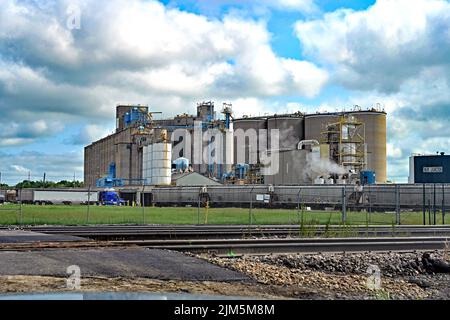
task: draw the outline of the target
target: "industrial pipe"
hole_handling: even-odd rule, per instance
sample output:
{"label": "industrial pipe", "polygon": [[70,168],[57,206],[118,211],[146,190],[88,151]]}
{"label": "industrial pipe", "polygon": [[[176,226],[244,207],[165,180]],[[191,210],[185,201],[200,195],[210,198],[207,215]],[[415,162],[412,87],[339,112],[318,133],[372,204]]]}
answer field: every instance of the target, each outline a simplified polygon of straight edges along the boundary
{"label": "industrial pipe", "polygon": [[304,145],[310,145],[319,146],[319,142],[316,140],[303,140],[298,143],[297,148],[299,150],[301,150]]}

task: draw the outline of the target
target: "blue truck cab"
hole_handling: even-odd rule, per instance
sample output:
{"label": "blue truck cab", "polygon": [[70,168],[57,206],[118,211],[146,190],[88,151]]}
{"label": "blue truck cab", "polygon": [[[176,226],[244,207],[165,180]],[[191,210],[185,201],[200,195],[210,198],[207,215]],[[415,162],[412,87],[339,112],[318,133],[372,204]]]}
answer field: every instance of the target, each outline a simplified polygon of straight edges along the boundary
{"label": "blue truck cab", "polygon": [[120,197],[118,192],[113,190],[108,190],[104,191],[99,192],[99,202],[103,205],[116,205],[120,206],[121,205],[125,205],[126,202],[122,199]]}

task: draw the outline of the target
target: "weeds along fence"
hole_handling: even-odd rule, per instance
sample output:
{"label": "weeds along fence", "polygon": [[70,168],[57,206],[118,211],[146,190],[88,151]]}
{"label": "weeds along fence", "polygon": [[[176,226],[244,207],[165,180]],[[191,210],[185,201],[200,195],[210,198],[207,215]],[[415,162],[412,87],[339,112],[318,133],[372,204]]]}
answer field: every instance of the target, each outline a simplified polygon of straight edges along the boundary
{"label": "weeds along fence", "polygon": [[0,224],[95,224],[99,223],[164,224],[300,224],[375,224],[394,225],[405,224],[428,225],[450,223],[445,214],[450,211],[450,185],[368,185],[361,188],[349,185],[281,186],[254,185],[232,186],[184,187],[139,187],[134,191],[128,189],[126,192],[134,206],[114,207],[91,205],[54,206],[22,205],[21,197],[22,191],[18,190],[18,203],[0,206]]}
{"label": "weeds along fence", "polygon": [[445,223],[445,215],[450,209],[450,185],[441,184],[411,185],[389,184],[391,185],[368,185],[360,187],[351,185],[289,186],[265,186],[259,185],[207,187],[182,187],[156,188],[152,190],[152,205],[161,206],[193,206],[213,208],[246,208],[250,210],[265,209],[277,209],[296,210],[295,216],[298,216],[298,212],[314,212],[319,216],[329,214],[332,220],[336,222],[336,214],[340,215],[340,223],[362,223],[405,224],[409,223],[418,224],[438,224]]}

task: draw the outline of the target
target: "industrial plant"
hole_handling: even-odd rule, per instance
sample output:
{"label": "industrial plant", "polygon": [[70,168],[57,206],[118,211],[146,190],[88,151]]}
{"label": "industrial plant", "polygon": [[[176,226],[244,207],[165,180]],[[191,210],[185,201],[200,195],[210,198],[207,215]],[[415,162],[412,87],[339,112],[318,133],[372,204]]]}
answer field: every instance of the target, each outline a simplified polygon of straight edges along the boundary
{"label": "industrial plant", "polygon": [[155,120],[153,111],[146,105],[118,105],[116,109],[116,129],[114,133],[85,147],[84,180],[86,187],[174,186],[180,174],[190,173],[190,178],[204,185],[244,185],[248,184],[277,185],[350,184],[386,183],[386,113],[378,107],[366,110],[356,107],[349,111],[310,114],[298,112],[291,114],[234,118],[231,104],[224,103],[218,115],[213,101],[197,103],[197,114],[180,114],[171,119]]}

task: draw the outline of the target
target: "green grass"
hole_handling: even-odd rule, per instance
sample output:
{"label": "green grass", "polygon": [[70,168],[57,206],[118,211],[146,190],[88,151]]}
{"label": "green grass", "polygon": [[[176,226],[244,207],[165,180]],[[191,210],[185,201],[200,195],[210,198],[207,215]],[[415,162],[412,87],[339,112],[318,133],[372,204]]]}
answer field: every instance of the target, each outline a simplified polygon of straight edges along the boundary
{"label": "green grass", "polygon": [[[144,223],[149,224],[190,224],[205,223],[206,208],[200,208],[200,218],[196,207],[148,207],[144,208],[135,207],[90,206],[89,218],[87,212],[87,206],[75,205],[71,206],[57,205],[46,206],[28,205],[23,205],[22,212],[22,224],[30,225],[51,224],[69,225],[86,224],[140,224]],[[252,209],[252,224],[299,224],[297,210],[279,209]],[[210,208],[208,212],[208,224],[249,224],[249,208]],[[319,225],[336,225],[341,224],[341,213],[336,211],[303,211],[304,226]],[[19,205],[1,205],[0,210],[0,225],[13,225],[20,224]],[[370,224],[377,224],[392,225],[395,221],[395,215],[391,213],[371,213]],[[367,225],[367,214],[363,212],[347,212],[347,224]],[[416,212],[401,213],[401,224],[422,224],[422,213]],[[441,224],[441,215],[437,214],[437,224]]]}

